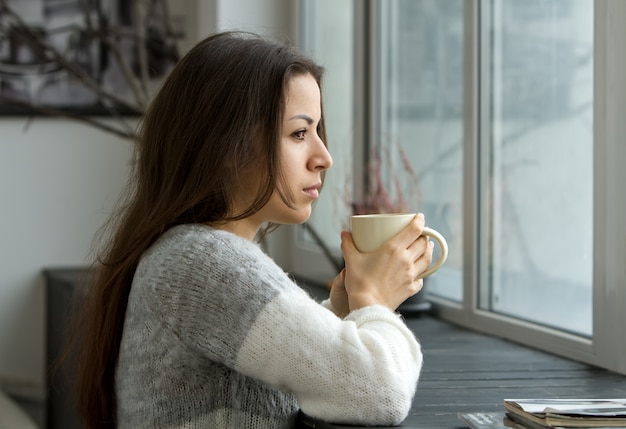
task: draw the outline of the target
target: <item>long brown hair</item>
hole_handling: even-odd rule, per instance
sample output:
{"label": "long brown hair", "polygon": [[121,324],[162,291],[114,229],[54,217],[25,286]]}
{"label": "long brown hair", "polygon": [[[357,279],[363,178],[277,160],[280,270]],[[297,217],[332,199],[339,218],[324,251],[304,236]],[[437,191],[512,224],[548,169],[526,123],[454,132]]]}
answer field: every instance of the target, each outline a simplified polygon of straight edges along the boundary
{"label": "long brown hair", "polygon": [[[114,428],[116,413],[115,374],[129,292],[135,271],[142,254],[168,229],[178,224],[219,222],[245,218],[261,209],[275,190],[283,189],[278,154],[278,150],[287,84],[293,76],[310,73],[321,86],[322,69],[307,57],[288,45],[268,41],[249,33],[227,32],[210,36],[196,45],[179,61],[165,81],[142,120],[139,139],[136,143],[135,165],[126,197],[116,216],[107,224],[103,237],[109,237],[92,268],[92,278],[80,299],[80,313],[75,325],[79,330],[75,347],[78,356],[77,397],[79,414],[85,428]],[[260,190],[255,201],[240,213],[233,213],[233,190],[243,170],[253,166],[262,176]],[[326,141],[322,120],[319,132],[321,138]],[[289,196],[282,195],[287,204]]]}

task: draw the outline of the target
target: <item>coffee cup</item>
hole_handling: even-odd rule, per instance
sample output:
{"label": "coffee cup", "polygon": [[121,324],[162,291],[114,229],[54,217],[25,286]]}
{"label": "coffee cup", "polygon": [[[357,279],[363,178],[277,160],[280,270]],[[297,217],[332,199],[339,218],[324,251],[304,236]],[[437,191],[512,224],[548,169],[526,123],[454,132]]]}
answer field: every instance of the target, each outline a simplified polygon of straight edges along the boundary
{"label": "coffee cup", "polygon": [[[375,250],[406,227],[414,219],[415,213],[410,214],[375,214],[357,215],[351,216],[351,230],[354,243],[356,247],[360,252],[365,253]],[[424,227],[422,234],[432,238],[439,244],[441,251],[439,258],[425,271],[418,276],[417,279],[425,277],[433,273],[443,265],[448,255],[448,246],[444,237],[438,232],[432,228]]]}

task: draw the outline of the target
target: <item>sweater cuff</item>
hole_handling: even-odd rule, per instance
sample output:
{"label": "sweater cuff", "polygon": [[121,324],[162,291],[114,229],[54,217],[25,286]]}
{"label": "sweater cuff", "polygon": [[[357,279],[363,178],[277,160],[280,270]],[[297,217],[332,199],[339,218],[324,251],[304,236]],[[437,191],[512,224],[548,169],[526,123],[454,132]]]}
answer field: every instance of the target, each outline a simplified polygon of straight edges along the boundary
{"label": "sweater cuff", "polygon": [[379,304],[361,308],[351,312],[343,319],[355,322],[359,326],[368,322],[385,321],[404,324],[401,314],[396,313],[387,307]]}

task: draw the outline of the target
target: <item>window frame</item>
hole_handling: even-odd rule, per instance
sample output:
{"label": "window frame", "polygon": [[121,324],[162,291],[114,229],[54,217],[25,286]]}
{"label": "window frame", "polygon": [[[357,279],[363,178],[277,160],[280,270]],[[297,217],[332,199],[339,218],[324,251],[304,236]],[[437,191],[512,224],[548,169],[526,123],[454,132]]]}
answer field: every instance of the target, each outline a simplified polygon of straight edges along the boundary
{"label": "window frame", "polygon": [[478,44],[479,0],[466,0],[465,21],[465,126],[464,149],[465,189],[464,202],[468,215],[465,221],[464,301],[460,306],[435,297],[431,298],[440,317],[488,334],[503,337],[537,348],[626,374],[626,339],[619,328],[626,325],[626,314],[623,310],[626,299],[626,274],[624,268],[626,240],[626,229],[622,220],[626,217],[626,206],[618,184],[626,181],[626,176],[618,161],[626,162],[626,150],[618,137],[626,134],[626,126],[619,116],[624,114],[624,105],[619,101],[626,99],[626,84],[622,78],[626,71],[626,55],[619,52],[619,41],[626,37],[626,3],[618,0],[594,0],[594,227],[593,290],[593,333],[591,339],[479,309],[477,298],[480,275],[480,263],[478,259],[485,241],[480,239],[479,218],[480,203],[473,197],[480,187],[478,169],[480,159],[478,140],[481,126],[477,100],[480,95],[478,53],[480,48]]}
{"label": "window frame", "polygon": [[[479,111],[481,93],[479,55],[480,0],[464,0],[464,178],[463,200],[465,217],[463,221],[464,234],[463,289],[463,302],[455,302],[434,296],[428,296],[438,317],[480,332],[504,338],[536,348],[626,374],[626,337],[622,332],[626,322],[626,235],[626,201],[621,183],[626,183],[626,145],[623,140],[626,135],[625,107],[626,93],[626,52],[620,48],[621,41],[626,40],[626,3],[622,0],[594,0],[594,138],[593,281],[593,320],[592,337],[588,338],[480,309],[478,304],[478,291],[482,272],[479,258],[485,245],[480,229],[481,205],[476,196],[481,188],[479,143],[480,131],[486,125]],[[367,151],[363,142],[370,142],[377,119],[375,115],[376,45],[378,41],[375,17],[376,0],[355,1],[355,63],[364,67],[355,66],[355,113],[354,156],[365,164]],[[293,227],[284,229],[281,237],[271,247],[283,255],[280,263],[289,271],[314,280],[330,279],[334,274],[317,249],[299,243]],[[363,177],[363,170],[355,172],[355,177]],[[321,269],[310,268],[319,262]]]}

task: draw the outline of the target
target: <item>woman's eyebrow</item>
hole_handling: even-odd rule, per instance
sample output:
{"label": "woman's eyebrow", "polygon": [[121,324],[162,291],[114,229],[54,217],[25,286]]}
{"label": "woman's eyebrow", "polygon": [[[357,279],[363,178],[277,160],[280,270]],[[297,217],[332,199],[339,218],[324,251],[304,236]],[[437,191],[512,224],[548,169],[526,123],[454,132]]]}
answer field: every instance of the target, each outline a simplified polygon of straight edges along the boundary
{"label": "woman's eyebrow", "polygon": [[305,114],[298,114],[290,118],[289,119],[289,120],[302,119],[306,121],[307,121],[308,124],[310,124],[314,123],[314,119],[309,116]]}

